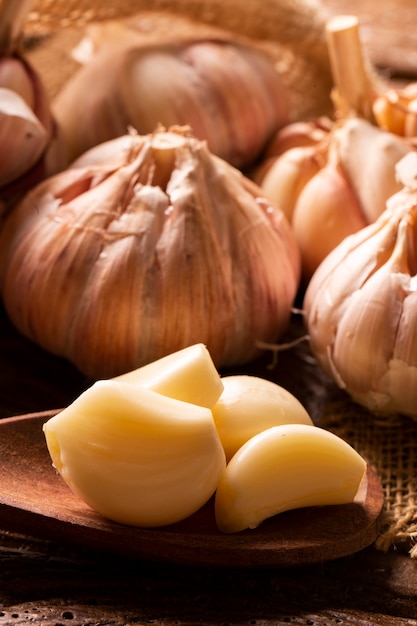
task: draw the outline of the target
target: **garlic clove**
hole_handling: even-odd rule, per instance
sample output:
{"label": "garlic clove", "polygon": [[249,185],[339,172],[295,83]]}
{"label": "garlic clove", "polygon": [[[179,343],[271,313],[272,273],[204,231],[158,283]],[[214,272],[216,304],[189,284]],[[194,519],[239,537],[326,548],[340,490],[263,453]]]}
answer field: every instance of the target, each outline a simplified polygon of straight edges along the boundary
{"label": "garlic clove", "polygon": [[374,222],[385,209],[388,198],[401,189],[401,184],[396,180],[395,171],[395,166],[401,158],[411,151],[412,147],[407,141],[360,118],[352,118],[345,121],[341,127],[335,131],[335,140],[341,164],[359,201],[367,223]]}
{"label": "garlic clove", "polygon": [[309,121],[301,120],[287,124],[277,132],[268,145],[264,155],[265,159],[277,157],[294,148],[317,146],[327,140],[334,124],[329,118],[323,116]]}
{"label": "garlic clove", "polygon": [[228,464],[216,492],[215,501],[216,521],[221,532],[232,533],[255,528],[265,520],[282,512],[298,508],[353,502],[366,470],[366,462],[350,445],[334,434],[314,426],[303,424],[287,424],[273,427],[254,436],[238,451]]}
{"label": "garlic clove", "polygon": [[219,374],[206,347],[202,344],[196,344],[161,358],[133,371],[118,376],[114,380],[131,383],[179,400],[208,408],[212,408],[221,396],[224,386]]}
{"label": "garlic clove", "polygon": [[38,160],[48,145],[49,139],[49,134],[47,130],[42,124],[22,97],[15,92],[8,88],[0,87],[0,142],[3,150],[7,155],[7,159],[3,159],[0,171],[0,187],[12,182],[25,174]]}
{"label": "garlic clove", "polygon": [[319,265],[330,252],[348,236],[358,231],[366,225],[359,202],[339,162],[335,151],[331,150],[327,162],[304,186],[300,192],[295,205],[292,220],[292,227],[301,252],[302,262],[302,272],[307,283]]}
{"label": "garlic clove", "polygon": [[259,182],[260,186],[269,199],[277,205],[282,210],[289,221],[291,222],[297,201],[302,190],[307,183],[319,170],[322,165],[322,157],[315,147],[295,147],[290,149],[272,161],[266,172],[261,178]]}
{"label": "garlic clove", "polygon": [[55,467],[72,491],[99,514],[120,523],[137,526],[152,527],[175,523],[197,511],[214,493],[225,466],[225,457],[210,410],[167,397],[129,383],[113,381],[99,381],[77,398],[72,404],[45,423],[44,432],[49,452]]}
{"label": "garlic clove", "polygon": [[312,425],[312,421],[307,411],[294,395],[279,385],[271,381],[254,376],[240,375],[231,375],[222,377],[223,390],[219,398],[212,408],[213,417],[226,455],[226,460],[230,460],[240,447],[253,436],[273,426],[288,423],[300,423]]}

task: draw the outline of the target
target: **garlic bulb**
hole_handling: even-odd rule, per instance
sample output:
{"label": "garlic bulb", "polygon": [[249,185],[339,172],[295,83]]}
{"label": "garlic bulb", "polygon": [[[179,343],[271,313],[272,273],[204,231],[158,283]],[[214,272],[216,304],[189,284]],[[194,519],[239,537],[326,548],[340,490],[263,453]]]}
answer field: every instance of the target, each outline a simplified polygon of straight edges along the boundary
{"label": "garlic bulb", "polygon": [[398,163],[397,174],[404,187],[388,200],[386,211],[372,224],[346,239],[323,262],[314,275],[306,291],[304,304],[305,318],[312,350],[322,368],[356,401],[376,413],[398,412],[417,418],[417,285],[416,281],[417,261],[417,153],[411,152]]}
{"label": "garlic bulb", "polygon": [[399,135],[409,138],[417,138],[417,82],[411,82],[402,89],[395,89],[391,88],[378,95],[373,104],[373,111],[376,121],[380,127]]}
{"label": "garlic bulb", "polygon": [[[194,343],[205,343],[217,366],[240,364],[259,355],[257,341],[266,342],[276,339],[286,327],[299,282],[300,264],[299,251],[286,217],[266,199],[259,188],[232,166],[210,153],[205,143],[192,137],[185,128],[174,128],[167,132],[161,129],[147,136],[134,135],[114,140],[114,155],[103,162],[99,147],[78,160],[74,167],[54,176],[35,187],[8,217],[0,234],[0,285],[5,306],[11,319],[22,333],[50,351],[65,357],[92,378],[115,376]],[[104,154],[109,155],[112,143],[103,146]]]}
{"label": "garlic bulb", "polygon": [[55,172],[59,167],[60,139],[51,113],[45,88],[39,75],[22,55],[20,49],[21,28],[30,4],[27,0],[4,0],[0,6],[0,140],[3,152],[8,157],[2,159],[0,169],[0,214],[21,197],[27,189],[48,174]]}
{"label": "garlic bulb", "polygon": [[306,136],[305,145],[300,134],[300,146],[292,146],[277,156],[261,178],[255,177],[266,195],[282,209],[291,223],[302,254],[304,279],[307,283],[320,263],[335,246],[342,242],[345,237],[356,232],[376,219],[385,209],[388,198],[401,189],[401,184],[396,180],[395,165],[404,155],[413,150],[413,146],[403,138],[381,129],[364,119],[354,116],[333,123],[330,129],[322,128],[322,135],[316,135],[317,141],[312,140],[314,135]]}
{"label": "garlic bulb", "polygon": [[166,127],[173,125],[189,125],[197,138],[207,140],[210,151],[238,167],[246,166],[257,158],[271,136],[289,121],[289,96],[271,58],[255,49],[233,41],[211,40],[182,41],[142,45],[139,38],[136,46],[131,41],[101,50],[87,65],[80,68],[53,101],[54,114],[66,137],[69,147],[68,162],[95,145],[125,134],[131,125],[140,134],[150,133],[160,124]]}

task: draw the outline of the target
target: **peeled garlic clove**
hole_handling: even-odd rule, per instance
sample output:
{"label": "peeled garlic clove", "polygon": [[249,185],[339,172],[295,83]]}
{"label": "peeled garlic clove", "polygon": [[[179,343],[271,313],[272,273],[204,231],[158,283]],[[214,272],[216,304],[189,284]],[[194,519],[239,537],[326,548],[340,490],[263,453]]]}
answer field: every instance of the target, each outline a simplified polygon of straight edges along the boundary
{"label": "peeled garlic clove", "polygon": [[216,492],[215,501],[215,512],[217,525],[222,532],[232,533],[255,528],[265,520],[282,512],[303,507],[345,504],[353,501],[366,471],[366,462],[351,446],[334,434],[317,427],[303,424],[288,424],[273,427],[258,434],[251,439],[239,450],[228,464]]}
{"label": "peeled garlic clove", "polygon": [[99,381],[86,391],[68,407],[45,423],[44,432],[49,452],[55,467],[72,491],[94,510],[106,517],[122,524],[149,527],[175,523],[197,511],[214,493],[225,466],[224,453],[209,409],[176,400],[128,383],[113,381]]}
{"label": "peeled garlic clove", "polygon": [[[289,102],[285,87],[270,58],[255,49],[238,43],[219,40],[198,40],[157,45],[128,44],[100,53],[87,65],[81,68],[63,88],[54,101],[53,106],[54,113],[67,138],[72,160],[93,146],[126,133],[126,129],[131,125],[140,134],[150,133],[160,124],[166,127],[174,125],[189,125],[198,139],[207,140],[210,151],[238,167],[253,163],[275,131],[289,121]],[[94,82],[95,90],[88,88]]]}
{"label": "peeled garlic clove", "polygon": [[259,187],[226,162],[210,154],[205,143],[190,136],[188,130],[178,129],[170,132],[157,131],[146,137],[131,135],[131,148],[104,164],[75,167],[46,181],[33,189],[8,217],[0,234],[0,284],[6,309],[11,319],[20,331],[47,350],[65,357],[92,378],[108,378],[131,370],[195,343],[205,343],[217,367],[244,363],[261,354],[257,342],[272,343],[286,329],[299,282],[300,268],[299,251],[290,226],[284,215],[266,199]]}
{"label": "peeled garlic clove", "polygon": [[240,375],[222,376],[223,390],[221,396],[211,409],[226,456],[226,460],[230,460],[240,447],[256,434],[277,425],[289,423],[300,423],[312,425],[312,420],[303,406],[293,394],[274,382],[254,376]]}
{"label": "peeled garlic clove", "polygon": [[208,408],[212,408],[223,392],[223,383],[207,349],[203,344],[196,344],[161,358],[133,371],[118,376],[114,380],[130,383],[182,401],[187,402]]}
{"label": "peeled garlic clove", "polygon": [[336,142],[339,158],[344,171],[359,201],[367,223],[373,222],[385,209],[388,198],[401,189],[401,184],[396,180],[395,167],[398,161],[412,149],[411,145],[403,139],[372,124],[361,118],[350,118],[335,133],[334,141]]}
{"label": "peeled garlic clove", "polygon": [[417,212],[417,156],[412,152],[398,163],[397,172],[404,188],[389,199],[387,209],[376,222],[344,241],[319,267],[307,289],[304,302],[305,318],[312,350],[322,368],[359,403],[376,413],[401,413],[417,418],[417,362],[416,343],[414,338],[417,321],[414,314],[416,295],[416,235],[415,228]]}
{"label": "peeled garlic clove", "polygon": [[48,145],[49,133],[20,95],[8,89],[0,87],[0,142],[7,152],[7,159],[3,159],[0,171],[0,187],[17,179],[27,172],[38,160]]}

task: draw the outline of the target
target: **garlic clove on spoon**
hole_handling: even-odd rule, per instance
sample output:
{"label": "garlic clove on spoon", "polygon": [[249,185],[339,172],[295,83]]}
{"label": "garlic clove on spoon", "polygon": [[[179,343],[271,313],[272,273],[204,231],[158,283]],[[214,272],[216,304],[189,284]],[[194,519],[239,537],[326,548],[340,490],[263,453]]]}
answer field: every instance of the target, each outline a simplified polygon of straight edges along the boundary
{"label": "garlic clove on spoon", "polygon": [[194,513],[208,501],[215,491],[225,466],[225,455],[209,409],[170,398],[133,384],[113,381],[97,381],[70,405],[45,423],[43,428],[49,452],[54,466],[72,491],[94,510],[113,521],[133,526],[154,527],[175,523]]}
{"label": "garlic clove on spoon", "polygon": [[158,130],[148,136],[130,135],[130,150],[116,140],[114,157],[105,162],[74,167],[45,181],[32,190],[8,217],[0,234],[0,285],[5,307],[11,319],[21,332],[47,350],[67,358],[91,378],[107,378],[129,371],[194,343],[205,343],[217,367],[244,363],[261,354],[258,343],[275,341],[286,328],[299,282],[301,257],[291,228],[283,213],[268,201],[257,186],[229,164],[211,154],[204,143],[191,136],[188,129],[175,128],[168,132]]}

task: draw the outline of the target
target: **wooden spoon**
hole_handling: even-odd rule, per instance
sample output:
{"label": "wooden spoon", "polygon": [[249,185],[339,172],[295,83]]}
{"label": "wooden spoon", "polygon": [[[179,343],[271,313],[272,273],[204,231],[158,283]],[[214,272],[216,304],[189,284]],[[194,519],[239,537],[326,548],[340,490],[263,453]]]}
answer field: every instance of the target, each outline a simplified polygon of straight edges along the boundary
{"label": "wooden spoon", "polygon": [[62,542],[75,544],[124,556],[182,564],[219,566],[260,567],[300,565],[338,558],[358,551],[373,543],[378,534],[384,499],[381,486],[375,474],[369,467],[355,502],[350,504],[307,508],[286,512],[269,519],[256,529],[229,535],[221,534],[215,526],[213,501],[183,522],[157,529],[133,528],[109,521],[93,511],[73,494],[53,468],[41,426],[58,411],[48,411],[0,420],[0,526],[5,529]]}

